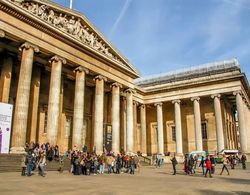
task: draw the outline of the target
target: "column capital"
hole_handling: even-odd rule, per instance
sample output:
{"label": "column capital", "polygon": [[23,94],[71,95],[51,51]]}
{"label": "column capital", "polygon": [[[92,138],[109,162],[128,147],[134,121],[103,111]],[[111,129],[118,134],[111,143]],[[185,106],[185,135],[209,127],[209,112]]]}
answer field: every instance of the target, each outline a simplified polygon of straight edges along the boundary
{"label": "column capital", "polygon": [[133,89],[129,88],[127,89],[123,92],[128,93],[135,94],[137,92]]}
{"label": "column capital", "polygon": [[95,81],[98,80],[105,80],[103,81],[107,82],[107,78],[106,77],[101,75],[96,75],[98,76],[95,76],[93,80]]}
{"label": "column capital", "polygon": [[80,66],[79,66],[73,70],[74,73],[79,72],[85,72],[85,74],[89,74],[89,70],[87,68]]}
{"label": "column capital", "polygon": [[213,99],[216,98],[216,97],[220,99],[221,95],[222,94],[215,94],[211,95],[212,100]]}
{"label": "column capital", "polygon": [[113,88],[114,87],[118,88],[122,88],[122,85],[120,83],[116,82],[112,83],[110,87]]}
{"label": "column capital", "polygon": [[141,109],[145,109],[146,107],[146,105],[144,104],[140,104],[139,107]]}
{"label": "column capital", "polygon": [[155,106],[160,106],[160,107],[164,104],[162,102],[158,102],[153,105]]}
{"label": "column capital", "polygon": [[173,100],[172,103],[175,104],[175,103],[180,104],[181,102],[181,100],[177,99],[178,100]]}
{"label": "column capital", "polygon": [[243,95],[241,90],[237,90],[239,91],[234,91],[233,94],[234,96],[238,95],[238,94],[242,96]]}
{"label": "column capital", "polygon": [[39,52],[39,47],[28,42],[23,43],[19,48],[19,51],[22,51],[24,49],[28,49],[32,48],[34,51],[35,52]]}
{"label": "column capital", "polygon": [[4,38],[5,36],[5,32],[2,30],[0,30],[0,38]]}
{"label": "column capital", "polygon": [[66,64],[67,63],[66,59],[61,57],[57,55],[53,56],[49,61],[51,64],[53,61],[57,62],[61,61],[63,63],[61,64]]}
{"label": "column capital", "polygon": [[140,103],[134,100],[133,101],[133,105],[134,105],[138,106],[139,104]]}
{"label": "column capital", "polygon": [[192,96],[191,101],[198,101],[199,103],[200,97],[193,97]]}

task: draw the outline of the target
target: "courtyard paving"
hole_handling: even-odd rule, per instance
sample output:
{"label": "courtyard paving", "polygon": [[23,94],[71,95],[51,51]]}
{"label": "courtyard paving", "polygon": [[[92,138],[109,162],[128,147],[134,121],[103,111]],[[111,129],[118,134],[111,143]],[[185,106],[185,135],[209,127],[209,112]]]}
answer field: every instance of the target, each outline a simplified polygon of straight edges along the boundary
{"label": "courtyard paving", "polygon": [[[103,194],[101,195],[123,194],[127,195],[134,194],[220,194],[250,194],[250,169],[244,170],[238,167],[234,170],[230,170],[230,176],[227,175],[225,171],[221,177],[218,173],[220,172],[220,165],[217,166],[216,174],[211,178],[206,178],[202,177],[200,168],[196,170],[196,174],[194,176],[190,176],[183,174],[182,165],[178,164],[178,175],[172,175],[171,165],[165,165],[162,167],[157,169],[151,166],[146,167],[142,167],[141,172],[134,175],[130,175],[125,173],[118,175],[113,174],[109,175],[108,174],[93,176],[95,175],[87,176],[75,176],[66,171],[62,173],[54,172],[48,172],[45,178],[37,175],[37,173],[31,177],[24,177],[20,176],[20,173],[0,173],[0,195],[11,194],[17,195],[46,194],[52,195],[71,194]],[[248,168],[250,168],[250,164],[248,164]]]}

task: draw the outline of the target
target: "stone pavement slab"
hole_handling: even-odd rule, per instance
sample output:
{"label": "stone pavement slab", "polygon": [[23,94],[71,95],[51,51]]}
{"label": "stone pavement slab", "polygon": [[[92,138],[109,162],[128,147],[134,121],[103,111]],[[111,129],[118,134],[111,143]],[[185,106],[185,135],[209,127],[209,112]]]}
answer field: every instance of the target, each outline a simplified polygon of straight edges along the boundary
{"label": "stone pavement slab", "polygon": [[246,170],[242,170],[239,166],[234,170],[230,170],[230,176],[227,175],[225,171],[223,176],[218,175],[221,165],[217,166],[216,174],[211,178],[205,178],[202,176],[200,168],[196,169],[196,174],[193,176],[185,175],[182,170],[183,165],[179,164],[178,167],[178,175],[172,175],[171,165],[166,165],[160,168],[151,167],[143,167],[140,173],[136,172],[135,176],[124,173],[119,175],[111,174],[85,176],[82,175],[78,176],[71,175],[67,170],[62,173],[56,172],[47,172],[46,177],[42,177],[36,174],[30,177],[24,177],[20,176],[20,173],[0,173],[0,194],[3,195],[8,194],[21,195],[46,194],[50,195],[93,194],[111,195],[120,194],[178,194],[250,194],[250,169]]}

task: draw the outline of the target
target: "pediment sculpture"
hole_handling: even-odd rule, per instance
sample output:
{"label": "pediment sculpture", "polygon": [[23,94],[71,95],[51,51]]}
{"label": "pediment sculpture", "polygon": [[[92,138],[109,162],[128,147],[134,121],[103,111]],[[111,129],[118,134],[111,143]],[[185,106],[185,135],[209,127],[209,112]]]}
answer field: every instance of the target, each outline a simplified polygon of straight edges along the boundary
{"label": "pediment sculpture", "polygon": [[61,13],[57,10],[55,10],[48,6],[39,2],[28,0],[10,0],[20,7],[37,16],[51,25],[72,36],[78,40],[79,41],[89,46],[99,52],[115,60],[120,63],[124,64],[121,59],[111,53],[109,47],[105,45],[99,37],[85,25],[82,19],[81,18],[77,18],[73,15],[68,15],[64,13]]}

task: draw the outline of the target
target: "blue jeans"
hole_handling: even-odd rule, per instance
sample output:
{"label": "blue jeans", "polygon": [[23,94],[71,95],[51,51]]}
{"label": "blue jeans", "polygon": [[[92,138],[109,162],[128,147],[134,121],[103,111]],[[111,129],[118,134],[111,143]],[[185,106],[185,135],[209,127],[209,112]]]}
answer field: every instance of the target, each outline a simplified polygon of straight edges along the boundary
{"label": "blue jeans", "polygon": [[104,173],[104,164],[102,165],[100,165],[100,174]]}
{"label": "blue jeans", "polygon": [[33,164],[32,163],[28,163],[30,164],[27,164],[27,175],[30,176],[31,176],[31,173],[33,168]]}
{"label": "blue jeans", "polygon": [[130,168],[130,174],[134,174],[135,170],[135,166],[133,165],[131,165]]}
{"label": "blue jeans", "polygon": [[112,173],[112,165],[108,165],[107,167],[108,169],[108,173]]}

